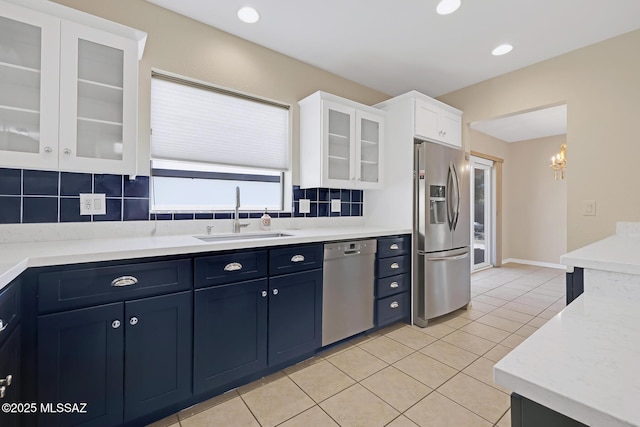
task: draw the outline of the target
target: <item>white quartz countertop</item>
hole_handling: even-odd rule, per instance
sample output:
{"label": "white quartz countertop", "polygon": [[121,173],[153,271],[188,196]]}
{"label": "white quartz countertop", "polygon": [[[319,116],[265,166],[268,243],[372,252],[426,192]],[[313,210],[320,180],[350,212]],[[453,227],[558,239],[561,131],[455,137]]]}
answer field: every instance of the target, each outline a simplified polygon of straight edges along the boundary
{"label": "white quartz countertop", "polygon": [[640,399],[640,370],[637,365],[640,358],[640,314],[636,304],[623,300],[583,294],[495,365],[494,376],[496,382],[527,398],[588,425],[613,427],[620,426],[640,426],[640,413],[638,406]]}
{"label": "white quartz countertop", "polygon": [[560,261],[564,264],[570,267],[580,267],[615,272],[640,275],[640,237],[635,235],[621,235],[617,234],[573,251],[561,256]]}
{"label": "white quartz countertop", "polygon": [[263,247],[366,238],[379,236],[411,233],[411,230],[363,226],[348,226],[348,227],[297,229],[293,230],[285,229],[274,230],[269,233],[279,232],[289,235],[285,237],[263,238],[209,242],[204,242],[190,235],[167,235],[151,237],[141,237],[30,242],[26,243],[8,243],[0,244],[0,290],[25,270],[30,267],[48,266],[100,261],[119,260],[148,257],[209,252],[239,249],[259,248]]}

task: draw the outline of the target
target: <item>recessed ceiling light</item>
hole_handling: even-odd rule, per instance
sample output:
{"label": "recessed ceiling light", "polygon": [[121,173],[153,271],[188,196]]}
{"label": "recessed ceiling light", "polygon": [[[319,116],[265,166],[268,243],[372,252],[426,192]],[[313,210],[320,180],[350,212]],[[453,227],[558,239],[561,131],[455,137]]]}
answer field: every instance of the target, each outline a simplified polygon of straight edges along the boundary
{"label": "recessed ceiling light", "polygon": [[440,0],[436,8],[436,12],[441,15],[447,15],[452,13],[456,11],[461,5],[461,0]]}
{"label": "recessed ceiling light", "polygon": [[492,54],[492,55],[497,56],[503,55],[509,53],[513,48],[513,46],[509,44],[502,44],[493,49]]}
{"label": "recessed ceiling light", "polygon": [[238,10],[237,14],[239,19],[244,22],[247,23],[254,23],[258,21],[259,19],[259,15],[257,11],[253,8],[251,7],[243,7]]}

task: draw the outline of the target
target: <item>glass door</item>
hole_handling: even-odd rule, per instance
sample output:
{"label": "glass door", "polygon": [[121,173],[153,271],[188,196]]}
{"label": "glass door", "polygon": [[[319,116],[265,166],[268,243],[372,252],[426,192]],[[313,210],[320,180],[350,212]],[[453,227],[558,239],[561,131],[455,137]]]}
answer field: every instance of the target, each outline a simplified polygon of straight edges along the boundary
{"label": "glass door", "polygon": [[344,181],[349,182],[355,179],[352,163],[354,159],[354,142],[355,135],[354,122],[353,118],[355,113],[353,109],[334,103],[327,101],[323,101],[323,112],[325,124],[325,133],[324,137],[326,146],[325,151],[326,158],[323,167],[326,168],[324,172],[328,186],[333,185],[344,185]]}
{"label": "glass door", "polygon": [[358,162],[356,166],[356,170],[357,178],[362,188],[378,188],[381,181],[381,173],[382,169],[381,165],[382,125],[382,118],[361,111],[356,112],[357,122],[357,136],[356,157]]}
{"label": "glass door", "polygon": [[472,246],[472,269],[475,270],[488,267],[492,265],[493,241],[493,185],[493,161],[473,156],[471,158],[471,199],[472,213],[471,217],[472,227],[472,234],[471,238]]}
{"label": "glass door", "polygon": [[59,21],[46,15],[10,4],[0,2],[0,64],[0,165],[12,167],[34,167],[50,169],[57,168],[58,121]]}

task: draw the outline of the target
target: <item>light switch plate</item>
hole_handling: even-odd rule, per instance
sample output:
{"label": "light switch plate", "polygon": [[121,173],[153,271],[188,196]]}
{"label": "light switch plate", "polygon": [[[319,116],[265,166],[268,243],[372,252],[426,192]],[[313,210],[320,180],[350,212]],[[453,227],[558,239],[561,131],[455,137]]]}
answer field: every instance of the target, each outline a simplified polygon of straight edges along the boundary
{"label": "light switch plate", "polygon": [[310,199],[299,199],[299,212],[302,213],[310,213]]}
{"label": "light switch plate", "polygon": [[341,200],[339,199],[332,199],[331,202],[331,212],[337,213],[335,212],[341,212]]}
{"label": "light switch plate", "polygon": [[596,214],[596,201],[594,200],[584,200],[583,203],[583,215],[586,216],[595,216]]}

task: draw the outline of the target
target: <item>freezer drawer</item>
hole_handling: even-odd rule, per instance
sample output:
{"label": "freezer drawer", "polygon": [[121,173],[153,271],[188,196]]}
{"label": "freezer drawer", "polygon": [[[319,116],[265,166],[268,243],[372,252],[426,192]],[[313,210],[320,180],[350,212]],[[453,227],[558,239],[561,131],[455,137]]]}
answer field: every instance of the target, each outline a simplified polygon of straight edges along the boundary
{"label": "freezer drawer", "polygon": [[466,305],[470,302],[470,253],[468,248],[422,254],[418,256],[418,273],[415,292],[415,308],[414,323],[420,326],[426,326],[428,319],[434,318],[449,313]]}

